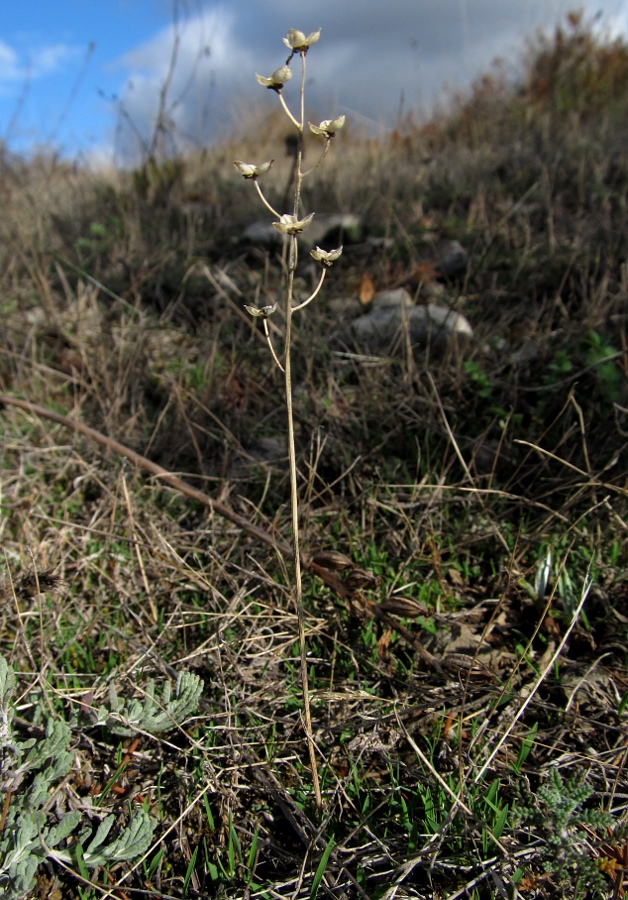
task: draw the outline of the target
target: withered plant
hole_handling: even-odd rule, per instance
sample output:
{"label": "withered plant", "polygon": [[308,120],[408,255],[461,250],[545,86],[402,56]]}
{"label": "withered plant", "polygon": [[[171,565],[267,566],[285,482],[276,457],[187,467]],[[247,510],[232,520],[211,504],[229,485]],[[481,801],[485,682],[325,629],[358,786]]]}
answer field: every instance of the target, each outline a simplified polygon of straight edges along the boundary
{"label": "withered plant", "polygon": [[[303,180],[317,168],[326,156],[333,138],[344,124],[345,115],[322,121],[318,126],[308,122],[310,131],[325,140],[323,151],[317,163],[307,171],[302,170],[305,115],[305,94],[306,56],[309,49],[320,39],[320,29],[307,35],[297,29],[291,29],[283,40],[290,52],[285,64],[274,71],[270,77],[255,75],[259,84],[276,93],[284,112],[296,131],[297,139],[294,172],[293,206],[292,213],[281,213],[274,208],[261,189],[259,180],[272,166],[274,159],[257,165],[238,160],[234,163],[240,175],[254,183],[262,203],[275,219],[273,226],[283,238],[286,264],[285,297],[261,308],[245,305],[246,310],[253,316],[261,319],[273,361],[284,374],[288,433],[289,466],[291,491],[292,541],[294,564],[294,596],[298,621],[304,718],[316,802],[318,807],[322,806],[310,712],[299,538],[299,504],[294,430],[291,352],[292,317],[294,313],[303,309],[316,298],[323,284],[327,270],[341,255],[342,247],[327,252],[317,246],[310,254],[321,266],[320,278],[314,289],[306,299],[295,303],[294,280],[299,254],[299,237],[311,223],[315,213],[302,215],[301,193]],[[300,57],[301,69],[298,118],[291,112],[283,96],[284,85],[293,77],[290,64],[295,56]],[[284,343],[282,351],[278,354],[274,347],[268,320],[281,307],[285,316]]]}

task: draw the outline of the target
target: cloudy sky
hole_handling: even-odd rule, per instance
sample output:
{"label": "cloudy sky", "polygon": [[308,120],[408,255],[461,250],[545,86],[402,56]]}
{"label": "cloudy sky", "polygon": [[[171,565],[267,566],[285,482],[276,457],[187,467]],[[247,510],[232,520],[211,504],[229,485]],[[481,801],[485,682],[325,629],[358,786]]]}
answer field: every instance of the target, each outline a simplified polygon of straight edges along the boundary
{"label": "cloudy sky", "polygon": [[[400,110],[426,112],[450,90],[464,87],[499,55],[514,69],[529,37],[539,28],[549,31],[575,7],[584,8],[589,19],[597,15],[598,27],[628,38],[628,0],[258,0],[17,0],[0,8],[0,137],[11,150],[23,152],[36,145],[52,146],[64,155],[87,161],[131,161],[132,155],[150,143],[161,90],[167,85],[164,108],[180,147],[205,143],[236,127],[254,105],[271,108],[274,97],[255,83],[254,72],[268,75],[285,61],[287,52],[280,40],[291,26],[309,32],[322,26],[322,39],[308,56],[308,102],[323,118],[344,112],[363,127],[384,127],[393,123]],[[288,102],[296,92],[296,80],[285,89]]]}

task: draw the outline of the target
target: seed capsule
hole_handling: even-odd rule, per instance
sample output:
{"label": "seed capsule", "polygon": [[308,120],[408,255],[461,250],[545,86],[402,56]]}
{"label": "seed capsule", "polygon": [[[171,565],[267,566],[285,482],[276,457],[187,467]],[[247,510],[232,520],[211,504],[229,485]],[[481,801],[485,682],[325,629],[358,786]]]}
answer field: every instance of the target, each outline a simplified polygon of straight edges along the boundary
{"label": "seed capsule", "polygon": [[406,618],[413,618],[422,615],[430,615],[425,606],[412,598],[400,595],[393,595],[380,604],[382,610]]}
{"label": "seed capsule", "polygon": [[337,551],[322,551],[314,555],[312,562],[320,567],[335,571],[344,571],[350,569],[354,569],[355,565],[352,560],[345,555]]}

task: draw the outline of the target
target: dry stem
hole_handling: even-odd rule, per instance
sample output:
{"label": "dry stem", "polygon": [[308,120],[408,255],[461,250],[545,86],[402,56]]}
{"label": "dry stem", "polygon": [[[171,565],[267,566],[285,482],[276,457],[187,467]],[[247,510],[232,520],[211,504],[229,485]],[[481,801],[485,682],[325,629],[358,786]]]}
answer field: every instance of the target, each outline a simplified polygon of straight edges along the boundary
{"label": "dry stem", "polygon": [[[304,714],[304,723],[308,746],[313,785],[317,807],[322,809],[322,800],[316,762],[315,749],[311,718],[305,635],[305,621],[299,539],[299,507],[293,411],[291,359],[291,337],[293,285],[298,256],[297,235],[290,235],[290,248],[287,293],[284,370],[285,374],[285,387],[288,430],[288,444],[291,494],[292,536],[295,582],[295,603],[298,621],[301,673]],[[302,179],[301,166],[303,151],[304,96],[305,72],[305,53],[301,53],[302,69],[300,92],[300,120],[297,126],[298,134],[297,157],[295,171],[295,186],[293,214],[298,220]]]}

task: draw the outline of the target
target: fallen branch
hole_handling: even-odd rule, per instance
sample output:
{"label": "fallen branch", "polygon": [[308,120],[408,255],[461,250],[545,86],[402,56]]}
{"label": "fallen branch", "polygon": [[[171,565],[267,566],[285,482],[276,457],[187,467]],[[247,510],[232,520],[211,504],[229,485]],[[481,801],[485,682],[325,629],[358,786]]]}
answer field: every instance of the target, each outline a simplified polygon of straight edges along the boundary
{"label": "fallen branch", "polygon": [[0,405],[7,404],[56,422],[87,437],[149,472],[161,481],[188,497],[196,501],[236,525],[244,531],[286,556],[290,556],[292,552],[291,547],[283,541],[275,539],[269,532],[245,518],[177,476],[128,447],[92,428],[63,415],[33,403],[6,395],[0,393]]}
{"label": "fallen branch", "polygon": [[[187,482],[123,444],[84,424],[34,403],[0,393],[0,405],[10,405],[60,424],[87,437],[149,472],[165,484],[194,500],[236,525],[244,531],[289,559],[292,555],[292,548],[285,542],[275,538],[272,534],[191,485]],[[428,651],[410,632],[377,604],[367,598],[359,591],[348,591],[342,580],[332,572],[301,555],[301,562],[304,569],[317,576],[340,596],[346,599],[350,595],[362,605],[365,611],[392,628],[419,652],[426,663],[440,673],[444,670],[441,662]]]}

